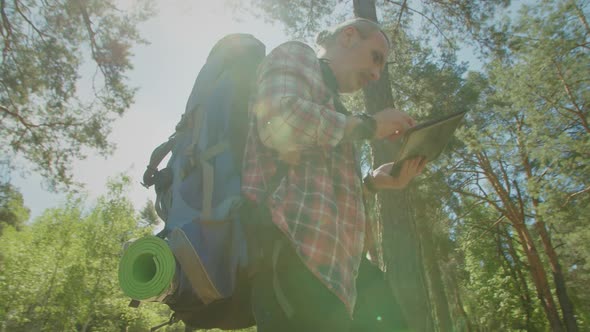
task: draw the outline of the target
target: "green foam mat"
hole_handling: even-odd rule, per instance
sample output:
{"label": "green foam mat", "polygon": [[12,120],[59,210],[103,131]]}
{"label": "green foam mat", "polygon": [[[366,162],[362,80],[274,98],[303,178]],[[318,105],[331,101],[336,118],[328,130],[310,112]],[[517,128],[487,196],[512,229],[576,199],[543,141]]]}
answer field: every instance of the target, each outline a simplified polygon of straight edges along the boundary
{"label": "green foam mat", "polygon": [[124,252],[119,264],[119,284],[125,295],[137,300],[145,300],[157,298],[167,291],[170,288],[174,278],[176,267],[176,263],[173,254],[164,240],[155,236],[148,236],[137,240],[130,245]]}

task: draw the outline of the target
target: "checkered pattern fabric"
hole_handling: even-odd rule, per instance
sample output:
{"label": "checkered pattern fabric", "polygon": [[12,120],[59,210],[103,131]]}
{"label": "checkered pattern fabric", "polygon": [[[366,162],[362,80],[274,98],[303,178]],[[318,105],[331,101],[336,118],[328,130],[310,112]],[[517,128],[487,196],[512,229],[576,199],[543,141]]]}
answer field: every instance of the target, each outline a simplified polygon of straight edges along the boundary
{"label": "checkered pattern fabric", "polygon": [[[250,113],[250,127],[244,159],[242,189],[246,196],[258,202],[267,197],[273,221],[292,243],[295,250],[312,273],[343,301],[351,314],[357,297],[355,283],[363,249],[365,221],[359,165],[354,145],[349,141],[343,139],[346,121],[346,116],[335,111],[333,98],[323,80],[319,62],[313,49],[300,42],[288,42],[274,49],[265,59],[259,69],[255,96]],[[288,167],[286,175],[277,187],[270,183],[280,164],[278,156],[283,153],[301,153],[299,163]]]}

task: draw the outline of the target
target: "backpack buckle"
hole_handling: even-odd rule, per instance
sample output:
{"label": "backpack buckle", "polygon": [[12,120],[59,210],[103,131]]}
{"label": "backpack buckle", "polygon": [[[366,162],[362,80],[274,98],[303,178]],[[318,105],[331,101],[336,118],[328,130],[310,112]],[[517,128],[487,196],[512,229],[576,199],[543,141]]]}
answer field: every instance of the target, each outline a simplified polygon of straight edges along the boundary
{"label": "backpack buckle", "polygon": [[142,186],[149,189],[154,183],[154,179],[155,175],[158,171],[159,170],[155,167],[150,166],[152,165],[147,165],[146,170],[143,175],[142,182],[140,182]]}
{"label": "backpack buckle", "polygon": [[151,328],[150,331],[151,332],[157,331],[159,329],[166,326],[171,325],[178,322],[179,320],[174,313],[173,313],[168,321],[156,326]]}

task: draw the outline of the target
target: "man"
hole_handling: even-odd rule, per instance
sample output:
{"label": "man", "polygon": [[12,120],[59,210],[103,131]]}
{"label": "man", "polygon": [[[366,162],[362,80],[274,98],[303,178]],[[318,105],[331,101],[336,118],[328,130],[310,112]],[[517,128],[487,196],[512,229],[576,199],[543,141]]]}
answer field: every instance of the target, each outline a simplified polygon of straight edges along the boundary
{"label": "man", "polygon": [[253,282],[253,309],[259,332],[276,331],[346,331],[350,329],[357,294],[355,282],[363,253],[366,223],[363,202],[363,192],[387,189],[402,188],[424,168],[425,160],[419,158],[405,162],[398,177],[389,176],[393,163],[383,165],[362,178],[354,141],[369,139],[397,138],[415,122],[401,111],[386,109],[373,115],[353,115],[346,110],[337,95],[357,91],[380,77],[390,48],[389,39],[376,23],[362,19],[354,19],[322,32],[317,37],[318,53],[303,43],[289,42],[279,46],[268,55],[259,68],[254,100],[251,109],[251,123],[244,159],[242,190],[245,196],[267,209],[270,234],[260,233],[260,242],[272,240],[264,249],[263,267],[257,272]]}

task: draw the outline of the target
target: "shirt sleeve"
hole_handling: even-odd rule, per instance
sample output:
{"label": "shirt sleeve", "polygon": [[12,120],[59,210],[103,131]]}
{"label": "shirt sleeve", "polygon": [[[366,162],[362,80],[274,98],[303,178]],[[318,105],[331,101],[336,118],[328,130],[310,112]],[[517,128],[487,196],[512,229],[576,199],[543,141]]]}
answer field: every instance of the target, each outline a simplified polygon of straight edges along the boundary
{"label": "shirt sleeve", "polygon": [[331,108],[313,101],[314,89],[322,88],[323,82],[318,61],[314,51],[308,46],[302,43],[292,42],[281,45],[270,53],[259,69],[256,99],[252,109],[257,119],[257,126],[260,139],[265,146],[281,152],[299,151],[321,146],[335,146],[343,139],[346,123],[346,116],[335,111]]}

